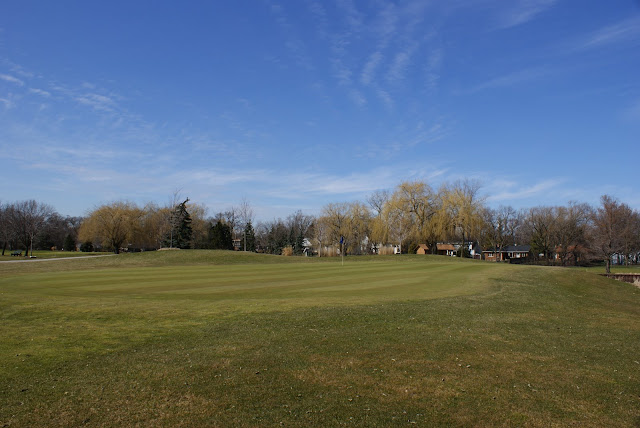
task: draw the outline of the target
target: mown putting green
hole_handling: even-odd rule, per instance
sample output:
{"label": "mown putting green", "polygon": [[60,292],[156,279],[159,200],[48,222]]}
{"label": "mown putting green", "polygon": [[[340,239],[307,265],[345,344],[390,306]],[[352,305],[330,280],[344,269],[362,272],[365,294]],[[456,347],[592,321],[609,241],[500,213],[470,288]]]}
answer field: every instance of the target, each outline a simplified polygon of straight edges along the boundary
{"label": "mown putting green", "polygon": [[422,256],[348,257],[342,267],[339,259],[304,259],[210,251],[183,251],[125,255],[101,258],[0,265],[0,426],[278,426],[385,426],[526,425],[636,426],[640,421],[640,289],[586,272],[569,269],[517,266]]}

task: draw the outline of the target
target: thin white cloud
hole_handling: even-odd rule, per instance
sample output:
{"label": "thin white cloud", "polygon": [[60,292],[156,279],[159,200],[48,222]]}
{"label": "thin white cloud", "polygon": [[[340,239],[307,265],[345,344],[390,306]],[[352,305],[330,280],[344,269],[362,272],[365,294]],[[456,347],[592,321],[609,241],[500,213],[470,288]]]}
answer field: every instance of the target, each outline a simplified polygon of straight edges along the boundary
{"label": "thin white cloud", "polygon": [[501,6],[505,5],[505,9],[501,12],[500,23],[500,28],[508,28],[518,26],[530,21],[553,6],[558,0],[519,0],[505,3],[500,3]]}
{"label": "thin white cloud", "polygon": [[393,168],[377,168],[370,171],[358,173],[352,173],[347,176],[321,173],[295,173],[287,175],[273,175],[278,179],[272,179],[268,192],[271,196],[286,199],[295,199],[310,198],[316,196],[328,196],[343,197],[347,195],[360,195],[371,192],[380,188],[380,183],[389,182],[395,182]]}
{"label": "thin white cloud", "polygon": [[361,31],[363,27],[363,18],[362,14],[358,11],[353,1],[351,0],[338,0],[336,1],[338,8],[342,11],[341,15],[348,25],[349,31],[353,33],[357,33]]}
{"label": "thin white cloud", "polygon": [[264,181],[265,177],[279,175],[274,171],[270,171],[255,169],[237,170],[239,169],[229,170],[219,169],[194,170],[189,174],[178,173],[170,175],[171,180],[178,180],[182,182],[186,181],[199,183],[199,185],[220,187],[240,183],[259,183]]}
{"label": "thin white cloud", "polygon": [[78,96],[76,96],[75,99],[78,103],[89,106],[97,110],[106,111],[113,111],[116,107],[115,101],[111,98],[103,95],[92,93],[88,93]]}
{"label": "thin white cloud", "polygon": [[333,76],[334,75],[340,85],[347,86],[351,84],[352,80],[352,72],[350,68],[345,65],[341,59],[337,58],[332,61]]}
{"label": "thin white cloud", "polygon": [[487,198],[487,201],[492,202],[500,202],[517,200],[540,196],[547,193],[562,183],[562,180],[553,179],[542,181],[531,186],[527,186],[512,190],[506,190],[492,195]]}
{"label": "thin white cloud", "polygon": [[380,98],[387,108],[392,109],[395,105],[394,101],[389,92],[385,90],[380,88],[376,88],[376,95]]}
{"label": "thin white cloud", "polygon": [[444,177],[448,169],[430,165],[417,165],[413,163],[409,165],[398,165],[379,167],[375,167],[365,171],[351,173],[347,175],[340,175],[319,172],[302,174],[296,173],[287,175],[275,174],[270,176],[268,193],[272,196],[285,199],[295,199],[314,198],[318,196],[333,198],[343,198],[347,196],[355,198],[361,198],[365,195],[382,188],[392,187],[404,180],[422,180],[436,184]]}
{"label": "thin white cloud", "polygon": [[387,75],[387,80],[393,83],[397,83],[403,81],[410,66],[412,61],[412,57],[417,48],[417,44],[413,43],[404,48],[402,51],[396,53],[392,63],[389,68]]}
{"label": "thin white cloud", "polygon": [[383,54],[379,51],[375,51],[369,58],[363,69],[360,80],[365,85],[369,85],[374,79],[375,73],[383,58]]}
{"label": "thin white cloud", "polygon": [[607,26],[589,35],[582,41],[578,43],[578,47],[585,50],[598,48],[614,44],[627,42],[640,43],[640,17],[634,17],[612,25]]}
{"label": "thin white cloud", "polygon": [[307,49],[305,44],[302,39],[295,34],[293,26],[289,22],[289,20],[283,6],[279,4],[271,4],[271,11],[282,30],[285,41],[285,47],[297,65],[308,70],[312,70],[314,68],[310,57],[307,53]]}
{"label": "thin white cloud", "polygon": [[51,93],[47,91],[41,89],[35,88],[29,88],[29,92],[45,97],[50,97],[51,95]]}
{"label": "thin white cloud", "polygon": [[323,39],[327,38],[328,34],[327,25],[328,27],[327,15],[326,11],[322,3],[318,1],[311,0],[307,0],[307,6],[313,17],[316,24],[316,30],[319,38]]}
{"label": "thin white cloud", "polygon": [[518,71],[501,76],[493,78],[477,85],[471,89],[471,92],[476,92],[484,90],[505,87],[509,87],[526,82],[538,79],[550,73],[549,70],[545,68],[537,67]]}
{"label": "thin white cloud", "polygon": [[367,101],[364,95],[359,91],[355,89],[353,89],[349,91],[349,97],[353,103],[362,108],[365,104],[366,106]]}
{"label": "thin white cloud", "polygon": [[4,74],[0,74],[0,80],[5,80],[3,81],[9,82],[15,84],[19,86],[24,86],[24,82],[22,80],[10,75]]}
{"label": "thin white cloud", "polygon": [[388,44],[391,38],[396,35],[398,23],[400,19],[399,13],[397,7],[392,3],[388,3],[381,9],[379,14],[378,14],[376,22],[374,22],[371,29],[375,35],[379,38],[379,43],[378,50],[384,49]]}

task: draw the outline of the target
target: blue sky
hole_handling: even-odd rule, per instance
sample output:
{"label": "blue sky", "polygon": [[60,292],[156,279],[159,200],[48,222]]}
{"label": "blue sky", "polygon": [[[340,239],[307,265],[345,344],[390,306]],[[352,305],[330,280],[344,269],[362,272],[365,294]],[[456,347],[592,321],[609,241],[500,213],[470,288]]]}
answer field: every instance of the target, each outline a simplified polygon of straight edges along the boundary
{"label": "blue sky", "polygon": [[166,204],[176,190],[209,208],[211,215],[247,199],[260,220],[283,216],[299,209],[315,215],[325,203],[362,200],[375,189],[392,188],[403,180],[425,180],[434,186],[462,178],[480,179],[489,205],[529,206],[564,204],[571,200],[595,204],[606,192],[640,209],[638,177],[640,154],[640,1],[541,0],[357,1],[348,0],[210,1],[53,1],[9,0],[0,3],[0,162],[3,172],[0,197],[3,201],[34,199],[53,205],[61,214],[82,215],[99,204],[121,199]]}

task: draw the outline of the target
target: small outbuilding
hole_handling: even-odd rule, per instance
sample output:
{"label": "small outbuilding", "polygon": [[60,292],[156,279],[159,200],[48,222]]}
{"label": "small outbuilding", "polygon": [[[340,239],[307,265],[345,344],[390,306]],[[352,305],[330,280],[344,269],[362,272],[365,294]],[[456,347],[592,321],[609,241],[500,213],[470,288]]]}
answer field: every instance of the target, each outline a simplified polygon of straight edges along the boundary
{"label": "small outbuilding", "polygon": [[416,254],[423,254],[421,255],[429,254],[429,247],[425,244],[419,244],[419,245],[416,251]]}

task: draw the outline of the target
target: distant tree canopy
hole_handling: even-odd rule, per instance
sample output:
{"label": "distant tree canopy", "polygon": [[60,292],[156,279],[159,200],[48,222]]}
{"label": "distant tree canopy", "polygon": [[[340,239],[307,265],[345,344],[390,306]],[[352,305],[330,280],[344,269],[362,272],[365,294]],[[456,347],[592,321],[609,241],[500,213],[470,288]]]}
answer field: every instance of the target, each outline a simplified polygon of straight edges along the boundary
{"label": "distant tree canopy", "polygon": [[309,215],[304,215],[300,210],[288,216],[285,220],[279,219],[258,223],[256,235],[257,249],[263,252],[277,255],[282,254],[284,249],[290,247],[292,253],[301,254],[303,250],[303,242],[305,237],[311,237],[314,232],[314,217]]}
{"label": "distant tree canopy", "polygon": [[477,181],[463,180],[450,184],[443,184],[436,190],[424,181],[406,181],[389,190],[375,191],[367,200],[367,204],[357,201],[326,204],[317,217],[298,211],[285,218],[253,224],[253,210],[245,199],[241,205],[217,214],[215,218],[206,218],[207,209],[204,205],[190,204],[188,197],[181,203],[176,196],[170,206],[160,207],[152,203],[140,207],[133,203],[118,201],[95,208],[86,218],[62,217],[50,207],[32,200],[0,204],[0,238],[3,256],[6,249],[21,249],[24,255],[30,254],[31,249],[63,248],[70,251],[79,241],[82,251],[106,249],[118,252],[122,250],[157,249],[164,245],[180,248],[199,248],[234,249],[234,238],[238,240],[240,249],[276,254],[310,254],[304,246],[312,245],[312,252],[321,256],[340,254],[393,253],[400,247],[402,252],[413,251],[420,245],[421,250],[436,252],[438,243],[454,243],[460,247],[456,255],[466,257],[471,243],[478,243],[485,249],[499,251],[512,245],[529,245],[533,262],[567,265],[604,261],[609,272],[611,263],[640,263],[640,212],[608,195],[603,195],[597,208],[584,203],[570,202],[564,206],[540,206],[517,210],[509,206],[487,207]]}
{"label": "distant tree canopy", "polygon": [[91,212],[82,224],[79,231],[79,240],[84,241],[100,242],[102,248],[110,250],[117,254],[120,252],[121,248],[126,247],[138,237],[139,233],[143,230],[141,222],[144,212],[135,203],[120,201],[108,205],[104,205]]}

